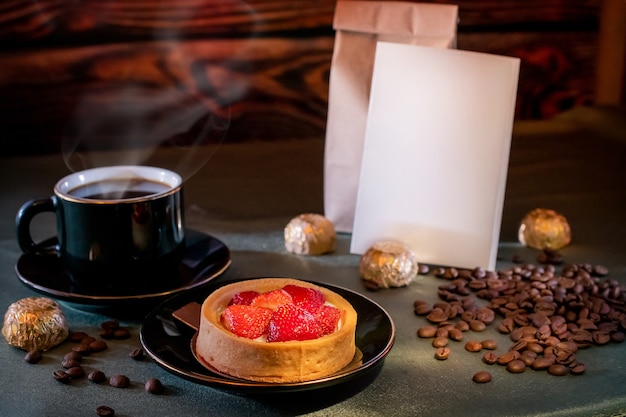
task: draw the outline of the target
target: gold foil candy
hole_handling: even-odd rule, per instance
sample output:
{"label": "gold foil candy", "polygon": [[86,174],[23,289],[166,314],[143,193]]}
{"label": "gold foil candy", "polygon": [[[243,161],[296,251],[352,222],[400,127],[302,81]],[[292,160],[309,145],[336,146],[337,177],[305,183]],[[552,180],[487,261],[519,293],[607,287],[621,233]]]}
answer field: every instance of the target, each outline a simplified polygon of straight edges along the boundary
{"label": "gold foil candy", "polygon": [[45,351],[61,343],[67,338],[69,331],[65,316],[57,303],[49,298],[37,297],[29,297],[17,301],[10,305],[5,314],[2,333],[9,344],[27,351],[36,350]]}
{"label": "gold foil candy", "polygon": [[556,250],[568,245],[571,241],[571,230],[567,219],[561,214],[551,209],[537,208],[528,213],[522,220],[518,232],[518,238],[521,244],[540,250],[547,249]]}
{"label": "gold foil candy", "polygon": [[376,243],[365,252],[361,258],[359,268],[359,272],[361,277],[369,287],[379,288],[400,287],[408,285],[418,273],[418,265],[415,254],[409,247],[401,243],[393,241],[381,241]]}
{"label": "gold foil candy", "polygon": [[293,218],[286,226],[284,230],[284,235],[285,247],[288,251],[296,254],[313,255],[320,255],[325,253],[334,251],[336,240],[336,234],[334,226],[331,221],[319,214],[307,213]]}

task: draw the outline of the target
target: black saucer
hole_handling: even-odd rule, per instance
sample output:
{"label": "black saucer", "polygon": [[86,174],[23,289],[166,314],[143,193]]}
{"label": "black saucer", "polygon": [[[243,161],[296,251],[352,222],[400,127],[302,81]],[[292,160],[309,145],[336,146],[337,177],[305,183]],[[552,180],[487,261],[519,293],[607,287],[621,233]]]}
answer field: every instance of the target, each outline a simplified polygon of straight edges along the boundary
{"label": "black saucer", "polygon": [[193,230],[186,230],[186,245],[184,254],[178,270],[178,275],[168,287],[156,289],[152,291],[143,291],[103,295],[75,287],[68,272],[58,258],[29,255],[22,255],[16,263],[15,270],[20,281],[33,290],[43,294],[71,304],[77,308],[85,310],[115,309],[128,308],[136,309],[145,305],[155,305],[168,296],[201,286],[221,275],[229,266],[231,262],[230,251],[224,243],[209,235]]}

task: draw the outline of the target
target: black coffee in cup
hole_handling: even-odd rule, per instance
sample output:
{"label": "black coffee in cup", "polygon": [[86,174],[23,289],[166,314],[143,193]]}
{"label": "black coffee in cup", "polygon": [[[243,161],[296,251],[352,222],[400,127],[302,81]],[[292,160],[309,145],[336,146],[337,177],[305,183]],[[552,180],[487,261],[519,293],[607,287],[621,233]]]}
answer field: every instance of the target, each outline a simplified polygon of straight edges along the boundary
{"label": "black coffee in cup", "polygon": [[[53,196],[31,200],[22,206],[16,218],[18,241],[24,253],[34,256],[57,256],[62,261],[77,290],[92,294],[115,295],[139,294],[165,290],[176,284],[180,261],[184,251],[185,233],[183,220],[182,179],[176,173],[156,167],[132,166],[112,166],[88,170],[68,175],[56,184]],[[52,247],[43,247],[33,241],[30,232],[30,223],[34,216],[45,211],[55,212],[57,221],[58,243]]]}
{"label": "black coffee in cup", "polygon": [[82,185],[69,191],[70,195],[77,197],[95,200],[119,200],[143,197],[155,194],[159,194],[167,191],[170,187],[162,183],[148,180],[144,178],[119,178]]}

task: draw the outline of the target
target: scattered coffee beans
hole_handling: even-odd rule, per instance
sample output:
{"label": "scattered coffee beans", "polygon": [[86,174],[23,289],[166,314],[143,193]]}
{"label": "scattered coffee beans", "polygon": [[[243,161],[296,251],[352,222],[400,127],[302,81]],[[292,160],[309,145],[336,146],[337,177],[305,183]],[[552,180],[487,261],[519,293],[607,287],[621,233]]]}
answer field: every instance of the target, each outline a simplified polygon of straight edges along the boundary
{"label": "scattered coffee beans", "polygon": [[[446,338],[446,345],[441,341],[433,341],[433,345],[438,351],[447,346],[447,340],[461,341],[463,331],[483,332],[498,316],[502,317],[494,325],[498,332],[509,336],[512,343],[506,352],[499,355],[486,351],[482,361],[487,364],[499,363],[506,366],[510,372],[519,373],[530,367],[535,370],[546,370],[553,375],[580,375],[585,372],[585,365],[577,361],[576,354],[579,349],[624,342],[626,338],[626,298],[619,282],[613,279],[602,279],[610,273],[605,266],[586,264],[564,264],[562,254],[553,250],[544,250],[538,257],[540,265],[527,264],[519,257],[515,257],[513,268],[495,272],[477,268],[473,270],[439,267],[432,269],[432,275],[447,281],[438,287],[437,293],[441,301],[431,304],[419,299],[414,304],[415,314],[426,318],[431,324],[418,329],[418,336],[422,338]],[[476,353],[482,349],[498,349],[494,340],[472,341],[466,343],[465,349]],[[472,295],[486,301],[486,306],[479,307]],[[556,265],[563,265],[559,272]]]}
{"label": "scattered coffee beans", "polygon": [[[53,379],[64,384],[69,384],[73,380],[85,377],[85,370],[81,365],[84,356],[94,353],[102,352],[108,349],[107,342],[97,339],[84,332],[71,331],[66,341],[74,344],[69,352],[64,355],[61,361],[61,366],[65,369],[60,369],[53,372]],[[117,320],[110,320],[102,323],[100,335],[102,339],[125,339],[131,336],[130,330],[121,326]],[[145,391],[152,394],[161,394],[165,389],[161,381],[154,377],[145,382]],[[127,376],[119,374],[109,378],[109,385],[119,388],[125,388],[131,386],[131,381]],[[101,384],[108,380],[106,376],[101,370],[91,370],[87,376],[88,380],[96,384]],[[27,353],[23,360],[30,363],[38,363],[42,358],[42,352],[34,350]],[[114,416],[115,412],[111,407],[103,405],[96,408],[97,416]],[[144,357],[144,349],[140,347],[133,350],[128,356],[132,359],[141,361]],[[438,329],[434,328],[433,336]]]}

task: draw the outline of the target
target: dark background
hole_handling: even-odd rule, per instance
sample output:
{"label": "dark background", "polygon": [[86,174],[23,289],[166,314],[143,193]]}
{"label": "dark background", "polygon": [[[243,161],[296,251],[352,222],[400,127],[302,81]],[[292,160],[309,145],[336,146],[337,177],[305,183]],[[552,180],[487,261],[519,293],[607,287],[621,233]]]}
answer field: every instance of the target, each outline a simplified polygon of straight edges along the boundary
{"label": "dark background", "polygon": [[[88,136],[90,148],[117,148],[131,134],[140,132],[147,143],[169,144],[196,140],[206,121],[201,115],[222,113],[231,122],[227,140],[231,142],[293,138],[323,138],[325,130],[329,72],[334,39],[332,22],[336,0],[248,0],[246,4],[233,0],[124,1],[120,0],[13,0],[0,3],[0,138],[4,155],[61,151],[67,141],[73,146]],[[459,4],[458,49],[521,57],[522,63],[516,114],[516,120],[544,119],[574,107],[593,104],[597,81],[602,5],[601,1],[534,0],[461,0],[447,3]]]}

